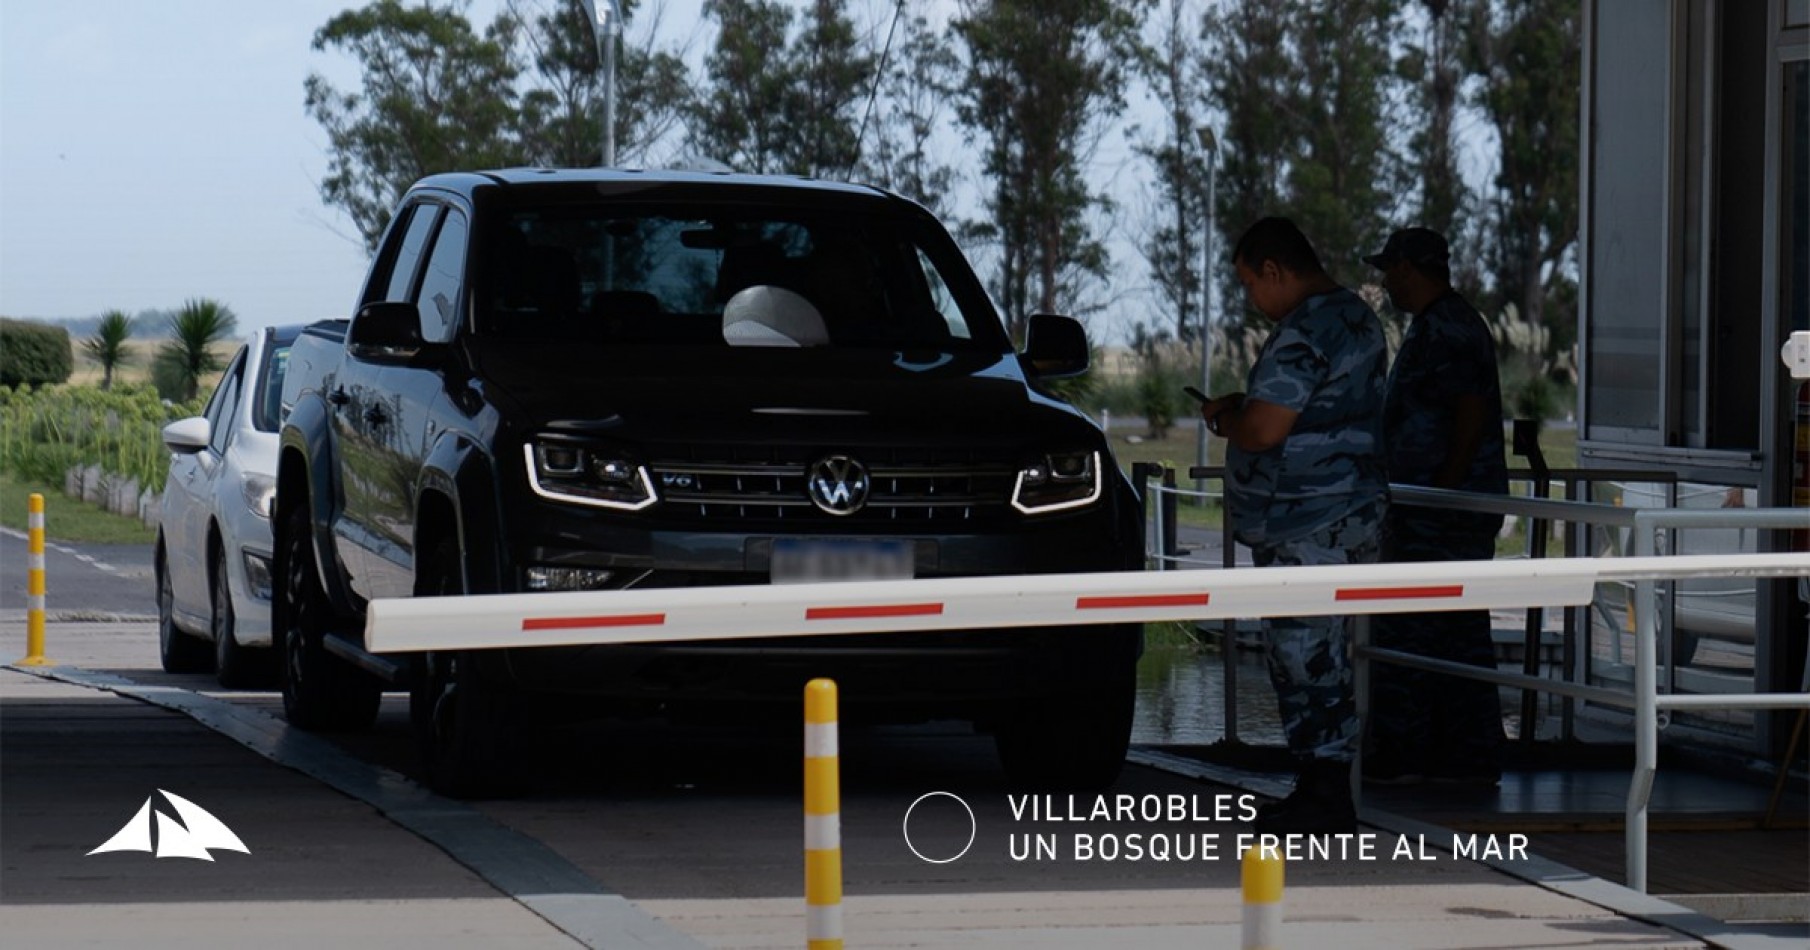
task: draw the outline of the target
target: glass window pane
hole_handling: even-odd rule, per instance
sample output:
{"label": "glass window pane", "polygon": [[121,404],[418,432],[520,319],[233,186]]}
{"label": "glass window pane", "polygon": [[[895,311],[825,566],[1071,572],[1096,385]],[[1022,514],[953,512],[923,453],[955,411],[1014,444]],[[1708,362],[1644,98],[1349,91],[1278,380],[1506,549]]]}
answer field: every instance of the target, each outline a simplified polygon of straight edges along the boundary
{"label": "glass window pane", "polygon": [[857,348],[1007,348],[984,294],[961,289],[978,288],[959,253],[935,225],[922,220],[755,209],[744,211],[651,204],[643,207],[569,206],[521,209],[484,236],[482,283],[474,288],[479,331],[527,339],[577,339],[630,344],[724,345],[724,306],[751,287],[779,288],[789,308],[799,299],[822,323],[828,346]]}
{"label": "glass window pane", "polygon": [[404,233],[391,266],[383,301],[405,301],[409,299],[409,291],[413,284],[417,267],[435,220],[437,208],[431,205],[420,205],[415,208],[407,229]]}
{"label": "glass window pane", "polygon": [[425,271],[417,301],[424,339],[433,342],[449,341],[458,322],[460,296],[464,273],[467,228],[463,215],[455,211],[449,211],[435,241],[432,253]]}

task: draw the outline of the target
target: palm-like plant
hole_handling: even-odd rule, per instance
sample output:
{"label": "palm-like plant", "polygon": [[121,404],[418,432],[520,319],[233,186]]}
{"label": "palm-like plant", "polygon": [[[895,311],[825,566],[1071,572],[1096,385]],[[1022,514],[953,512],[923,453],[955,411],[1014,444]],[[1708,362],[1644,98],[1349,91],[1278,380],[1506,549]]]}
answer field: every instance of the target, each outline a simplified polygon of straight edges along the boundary
{"label": "palm-like plant", "polygon": [[206,298],[195,298],[188,301],[168,318],[170,338],[160,350],[159,359],[165,362],[180,390],[175,396],[182,401],[192,400],[197,396],[201,377],[220,369],[222,365],[211,349],[213,343],[231,334],[236,329],[236,317],[226,305]]}
{"label": "palm-like plant", "polygon": [[110,389],[115,369],[131,362],[132,354],[125,343],[132,333],[132,321],[124,312],[113,310],[102,315],[95,335],[83,340],[81,345],[86,354],[102,366],[103,376],[100,387],[104,391]]}

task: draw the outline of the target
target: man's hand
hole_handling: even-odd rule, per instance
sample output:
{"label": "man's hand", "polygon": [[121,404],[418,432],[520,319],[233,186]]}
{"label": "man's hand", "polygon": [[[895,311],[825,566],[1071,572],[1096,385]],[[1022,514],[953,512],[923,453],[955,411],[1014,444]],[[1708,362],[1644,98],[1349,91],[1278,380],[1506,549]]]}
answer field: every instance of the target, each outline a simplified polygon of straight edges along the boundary
{"label": "man's hand", "polygon": [[1225,436],[1223,414],[1237,409],[1243,405],[1245,396],[1242,391],[1215,398],[1202,404],[1200,409],[1202,418],[1206,422],[1208,430],[1214,435]]}
{"label": "man's hand", "polygon": [[1260,400],[1247,400],[1244,393],[1234,393],[1214,400],[1202,406],[1202,414],[1211,432],[1224,438],[1242,450],[1250,452],[1263,452],[1280,445],[1290,433],[1299,413],[1285,407]]}

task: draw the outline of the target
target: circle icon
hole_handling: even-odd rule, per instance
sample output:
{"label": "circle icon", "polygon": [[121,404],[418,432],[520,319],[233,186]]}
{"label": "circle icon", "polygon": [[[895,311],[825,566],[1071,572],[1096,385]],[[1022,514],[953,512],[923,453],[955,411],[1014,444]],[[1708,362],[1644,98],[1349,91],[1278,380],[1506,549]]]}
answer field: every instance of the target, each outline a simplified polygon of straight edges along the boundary
{"label": "circle icon", "polygon": [[[977,823],[972,809],[965,800],[951,792],[943,791],[932,791],[919,796],[908,808],[902,824],[902,831],[907,846],[920,860],[933,864],[945,864],[953,862],[964,856],[973,845],[977,831]],[[967,815],[970,826],[968,838],[961,850],[952,856],[944,858],[936,858],[927,856],[919,850],[911,840],[910,825],[913,811],[927,799],[945,797],[951,799],[961,806]]]}

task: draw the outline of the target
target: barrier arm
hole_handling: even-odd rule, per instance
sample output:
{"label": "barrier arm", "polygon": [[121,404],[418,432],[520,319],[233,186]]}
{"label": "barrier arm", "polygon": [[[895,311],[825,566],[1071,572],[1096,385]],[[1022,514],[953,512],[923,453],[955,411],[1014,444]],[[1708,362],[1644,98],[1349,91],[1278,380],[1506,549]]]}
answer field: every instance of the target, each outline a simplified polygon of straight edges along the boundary
{"label": "barrier arm", "polygon": [[514,594],[372,600],[367,611],[365,646],[374,653],[660,642],[1284,616],[1339,615],[1588,604],[1596,583],[1660,578],[1810,576],[1810,559],[1802,554],[1755,554],[1279,567],[1236,571],[1119,572],[586,592]]}

